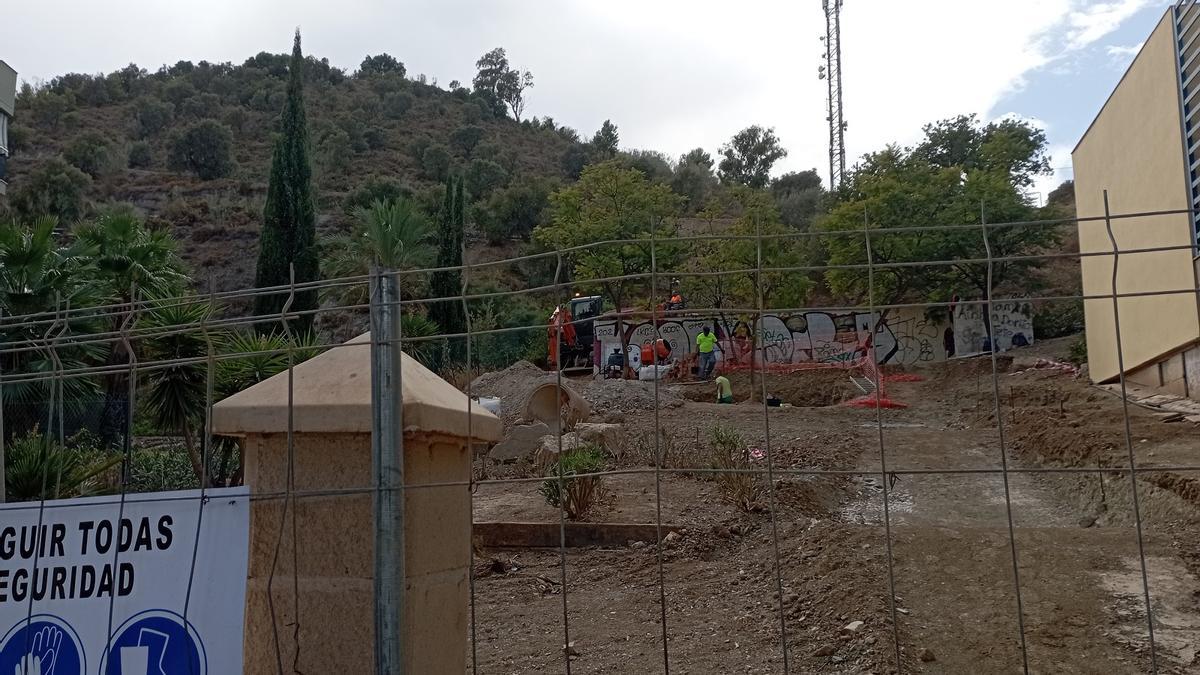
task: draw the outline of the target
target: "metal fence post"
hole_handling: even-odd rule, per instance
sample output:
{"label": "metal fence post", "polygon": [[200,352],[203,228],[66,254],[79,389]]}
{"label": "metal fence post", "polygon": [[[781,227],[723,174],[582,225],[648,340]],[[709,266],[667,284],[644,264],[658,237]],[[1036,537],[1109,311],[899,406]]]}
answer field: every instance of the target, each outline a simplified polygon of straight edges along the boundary
{"label": "metal fence post", "polygon": [[401,392],[401,315],[399,284],[394,272],[377,270],[373,271],[370,308],[371,318],[372,396],[373,418],[372,432],[375,531],[374,536],[375,645],[377,675],[396,675],[403,672],[402,655],[405,574],[403,466],[403,404]]}

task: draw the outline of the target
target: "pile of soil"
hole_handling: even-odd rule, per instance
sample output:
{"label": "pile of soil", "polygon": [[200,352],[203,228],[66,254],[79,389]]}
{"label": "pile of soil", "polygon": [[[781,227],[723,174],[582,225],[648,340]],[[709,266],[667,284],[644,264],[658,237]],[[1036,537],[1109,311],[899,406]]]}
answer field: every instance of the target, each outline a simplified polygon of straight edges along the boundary
{"label": "pile of soil", "polygon": [[[765,375],[768,396],[774,396],[793,406],[800,407],[826,407],[838,404],[862,394],[850,381],[849,373],[842,369],[814,369],[785,374],[769,373]],[[748,371],[739,371],[727,375],[733,390],[734,402],[739,403],[749,401],[761,402],[762,373],[756,373],[753,379]],[[680,394],[690,400],[700,402],[713,402],[715,398],[715,385],[695,385],[678,388]]]}
{"label": "pile of soil", "polygon": [[[656,402],[655,393],[655,382],[649,381],[605,379],[572,380],[571,386],[590,403],[594,414],[601,417],[607,416],[614,412],[634,413],[654,410]],[[657,384],[657,406],[660,410],[678,407],[682,401],[672,386],[660,380]]]}
{"label": "pile of soil", "polygon": [[528,361],[523,360],[515,363],[504,370],[485,373],[471,382],[471,396],[493,396],[501,399],[501,417],[507,429],[521,421],[532,393],[543,384],[556,382],[556,373],[544,371]]}
{"label": "pile of soil", "polygon": [[[558,382],[556,373],[544,371],[528,361],[519,361],[504,370],[486,373],[471,381],[472,396],[494,396],[501,398],[502,418],[508,428],[521,421],[532,393],[542,384]],[[597,417],[603,419],[617,413],[632,413],[655,410],[655,383],[650,381],[568,378],[563,376],[562,385],[573,390],[588,402]],[[675,408],[682,404],[682,400],[667,383],[658,382],[657,407],[661,409]]]}

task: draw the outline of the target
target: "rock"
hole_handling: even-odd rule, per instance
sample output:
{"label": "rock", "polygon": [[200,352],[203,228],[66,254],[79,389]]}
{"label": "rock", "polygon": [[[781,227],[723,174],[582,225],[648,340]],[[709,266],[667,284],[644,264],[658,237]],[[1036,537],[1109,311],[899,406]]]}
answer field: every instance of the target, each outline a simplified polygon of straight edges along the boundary
{"label": "rock", "polygon": [[851,622],[842,628],[841,631],[844,634],[852,634],[856,633],[864,626],[864,622],[860,620]]}
{"label": "rock", "polygon": [[668,543],[671,544],[676,542],[681,539],[681,535],[677,532],[669,532],[664,538],[664,543]]}
{"label": "rock", "polygon": [[503,440],[492,448],[488,455],[491,460],[500,463],[508,463],[533,456],[542,446],[542,438],[549,434],[549,427],[542,423],[514,426]]}
{"label": "rock", "polygon": [[576,657],[580,656],[580,652],[576,650],[574,640],[563,647],[562,651],[569,657]]}
{"label": "rock", "polygon": [[[560,447],[558,436],[552,434],[541,437],[541,446],[536,450],[535,463],[539,468],[544,469],[554,463],[558,455]],[[565,452],[575,449],[579,444],[577,437],[572,431],[561,435],[561,450]]]}
{"label": "rock", "polygon": [[1079,527],[1084,528],[1091,528],[1096,522],[1098,518],[1094,515],[1089,515],[1081,518],[1078,522]]}
{"label": "rock", "polygon": [[614,457],[621,457],[624,451],[625,443],[625,436],[623,427],[619,424],[597,423],[581,423],[576,425],[574,432],[580,443],[590,443],[596,445]]}
{"label": "rock", "polygon": [[934,653],[928,648],[922,648],[918,653],[918,658],[923,662],[932,662],[936,660]]}
{"label": "rock", "polygon": [[828,657],[833,655],[837,650],[837,645],[825,645],[813,652],[812,657]]}

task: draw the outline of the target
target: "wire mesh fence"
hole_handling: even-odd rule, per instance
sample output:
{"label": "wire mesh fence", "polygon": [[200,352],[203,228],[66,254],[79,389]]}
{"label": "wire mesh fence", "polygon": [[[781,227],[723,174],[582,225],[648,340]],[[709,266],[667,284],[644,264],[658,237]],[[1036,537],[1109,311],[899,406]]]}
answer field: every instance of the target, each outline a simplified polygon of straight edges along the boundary
{"label": "wire mesh fence", "polygon": [[[213,489],[245,484],[251,501],[245,672],[327,672],[348,658],[336,635],[356,639],[353,665],[397,672],[421,649],[459,652],[468,672],[906,672],[938,667],[957,670],[985,658],[998,670],[1082,672],[1100,658],[1115,672],[1185,670],[1195,629],[1181,630],[1173,575],[1197,573],[1197,436],[1131,404],[1129,376],[1147,364],[1140,341],[1187,326],[1186,315],[1157,328],[1148,316],[1200,306],[1186,210],[1063,221],[986,223],[879,228],[866,213],[862,230],[740,235],[665,235],[650,221],[643,236],[447,268],[383,271],[367,276],[179,298],[151,298],[131,289],[132,302],[76,308],[64,297],[44,313],[0,317],[0,420],[10,512],[61,508],[55,498],[103,494],[154,493],[150,501],[193,503],[201,520]],[[1073,366],[1048,359],[1013,368],[1023,348],[1039,354],[1031,316],[1076,313],[1081,302],[1089,311],[1088,344],[1107,350],[1117,397],[1072,381]],[[1011,249],[1006,233],[1033,228],[1097,229],[1111,242],[1107,250]],[[862,245],[861,255],[841,264],[777,264],[776,251],[797,242],[826,247],[834,239]],[[550,321],[585,291],[610,299],[617,284],[630,306]],[[698,378],[695,333],[706,325],[716,333],[718,384]],[[1083,265],[1084,285],[1041,292],[1026,276],[1055,265],[1075,276]],[[923,260],[908,240],[940,233],[957,239],[954,257]],[[786,292],[787,283],[840,276],[845,296]],[[1182,228],[1179,245],[1138,246],[1135,228]],[[1157,266],[1187,264],[1193,283],[1172,287],[1147,277]],[[461,314],[463,330],[448,335],[426,319],[439,304]],[[278,315],[250,315],[235,310],[263,293],[283,298]],[[698,266],[695,247],[737,248],[724,267]],[[623,259],[637,255],[647,262],[640,270],[579,264],[583,256]],[[429,276],[457,274],[459,294],[428,298]],[[191,570],[179,613],[186,619],[196,596],[212,592]],[[461,400],[430,392],[427,366],[459,387]],[[525,358],[587,364],[582,373],[525,367]],[[221,406],[252,390],[268,397],[226,414]],[[495,281],[518,269],[530,287],[502,290]],[[298,292],[322,296],[318,309],[292,311]],[[957,293],[931,270],[975,280]],[[1183,382],[1200,383],[1184,358]]]}

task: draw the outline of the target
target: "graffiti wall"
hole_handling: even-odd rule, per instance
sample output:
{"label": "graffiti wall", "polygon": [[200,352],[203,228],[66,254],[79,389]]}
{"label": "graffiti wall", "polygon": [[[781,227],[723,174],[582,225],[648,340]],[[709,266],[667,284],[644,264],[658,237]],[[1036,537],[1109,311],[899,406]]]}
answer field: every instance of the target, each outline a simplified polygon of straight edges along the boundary
{"label": "graffiti wall", "polygon": [[[673,356],[689,356],[695,349],[695,338],[706,324],[717,332],[720,348],[717,358],[743,364],[770,364],[837,363],[862,358],[872,324],[871,315],[866,312],[831,313],[814,311],[790,314],[771,314],[764,317],[758,326],[752,317],[728,317],[711,319],[689,318],[659,322],[658,336],[669,343]],[[892,312],[876,326],[876,358],[881,363],[911,365],[946,360],[949,323],[930,321],[919,308]],[[641,345],[650,343],[656,338],[652,322],[624,320],[622,326],[628,336],[631,364],[638,365]],[[599,319],[595,324],[599,355],[603,357],[620,348],[616,319]],[[756,331],[761,338],[756,348],[750,337]]]}
{"label": "graffiti wall", "polygon": [[[1031,345],[1034,341],[1033,324],[1033,308],[1029,301],[992,302],[991,321],[992,333],[996,349],[1005,352],[1011,348]],[[985,304],[959,304],[953,309],[954,353],[961,356],[989,351],[988,328],[984,320]]]}

